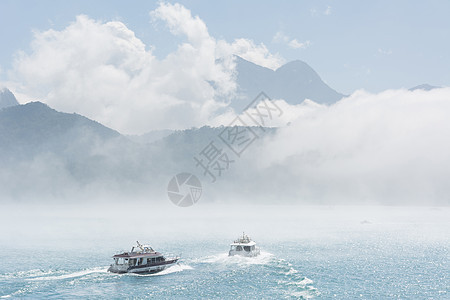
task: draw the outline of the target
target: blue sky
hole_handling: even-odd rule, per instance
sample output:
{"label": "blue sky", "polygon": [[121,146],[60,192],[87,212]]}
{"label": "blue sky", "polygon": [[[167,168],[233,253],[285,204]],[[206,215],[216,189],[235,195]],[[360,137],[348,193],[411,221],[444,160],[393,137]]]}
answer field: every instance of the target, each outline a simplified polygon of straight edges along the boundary
{"label": "blue sky", "polygon": [[[229,41],[238,38],[246,38],[265,45],[271,53],[277,53],[287,61],[299,59],[311,65],[330,86],[343,93],[350,93],[360,88],[375,92],[390,88],[410,87],[421,83],[448,86],[450,81],[449,69],[450,65],[450,32],[450,1],[261,1],[192,1],[178,1],[205,22],[211,36]],[[147,46],[153,45],[155,55],[162,57],[177,47],[177,38],[169,34],[163,25],[152,24],[148,13],[159,5],[157,1],[21,1],[1,0],[0,5],[0,33],[2,44],[0,55],[1,79],[5,79],[15,53],[19,50],[29,51],[33,30],[63,29],[80,14],[85,14],[94,19],[103,21],[118,20],[126,24]],[[308,43],[306,48],[293,48],[288,46],[289,41],[275,40],[274,36],[281,32],[284,39],[295,39],[300,43]]]}

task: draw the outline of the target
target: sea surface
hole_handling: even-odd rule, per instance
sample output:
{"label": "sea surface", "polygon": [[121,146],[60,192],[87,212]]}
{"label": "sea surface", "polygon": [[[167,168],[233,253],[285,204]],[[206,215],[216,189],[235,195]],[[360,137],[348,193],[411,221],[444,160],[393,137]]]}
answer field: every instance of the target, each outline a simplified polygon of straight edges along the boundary
{"label": "sea surface", "polygon": [[[59,299],[139,299],[144,298],[167,299],[436,299],[450,299],[449,262],[450,233],[448,208],[428,208],[270,207],[250,207],[234,212],[232,207],[217,210],[213,207],[170,214],[171,209],[165,210],[156,219],[142,211],[132,217],[117,218],[120,213],[104,212],[79,213],[63,207],[27,210],[23,207],[8,208],[10,213],[2,219],[0,278],[0,298]],[[150,243],[157,250],[163,253],[181,255],[180,263],[158,274],[148,275],[113,274],[107,272],[112,256],[120,250],[129,250],[137,238],[142,243]],[[227,257],[229,243],[240,235],[244,229],[261,247],[261,255],[255,258]],[[22,221],[17,219],[18,215],[24,217]]]}

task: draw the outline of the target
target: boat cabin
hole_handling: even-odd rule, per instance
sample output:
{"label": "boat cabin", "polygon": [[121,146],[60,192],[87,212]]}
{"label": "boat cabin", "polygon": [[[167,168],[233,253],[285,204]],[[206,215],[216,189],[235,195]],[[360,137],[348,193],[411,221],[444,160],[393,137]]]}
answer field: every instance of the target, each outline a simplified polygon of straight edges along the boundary
{"label": "boat cabin", "polygon": [[255,242],[253,241],[244,233],[241,237],[236,240],[230,245],[229,256],[237,255],[248,256],[256,256],[260,254],[260,250],[259,247],[257,247]]}
{"label": "boat cabin", "polygon": [[126,253],[114,255],[113,257],[115,265],[119,265],[136,266],[146,265],[157,264],[165,261],[165,258],[160,253],[156,252],[155,254],[150,257],[150,256],[143,257],[139,256],[127,255]]}

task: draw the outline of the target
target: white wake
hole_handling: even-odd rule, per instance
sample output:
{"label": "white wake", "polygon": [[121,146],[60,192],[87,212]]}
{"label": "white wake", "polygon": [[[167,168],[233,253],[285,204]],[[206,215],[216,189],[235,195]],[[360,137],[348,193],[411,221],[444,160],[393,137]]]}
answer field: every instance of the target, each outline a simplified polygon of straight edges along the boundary
{"label": "white wake", "polygon": [[56,280],[61,280],[79,277],[94,273],[106,273],[108,267],[98,267],[96,268],[86,269],[84,270],[66,274],[54,276],[46,276],[31,278],[28,280],[35,281]]}

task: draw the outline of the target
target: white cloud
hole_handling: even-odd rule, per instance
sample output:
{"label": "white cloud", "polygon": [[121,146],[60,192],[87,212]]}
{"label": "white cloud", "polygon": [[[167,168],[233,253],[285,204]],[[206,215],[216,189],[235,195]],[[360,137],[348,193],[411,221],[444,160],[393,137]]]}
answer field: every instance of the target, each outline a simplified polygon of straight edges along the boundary
{"label": "white cloud", "polygon": [[[296,105],[290,105],[285,100],[279,99],[273,99],[272,102],[281,110],[281,114],[275,107],[269,106],[274,111],[271,119],[265,117],[264,126],[269,127],[282,127],[295,120],[304,113],[310,107],[321,106],[309,100],[305,100],[302,104]],[[236,114],[233,110],[229,110],[224,113],[219,115],[212,119],[208,125],[215,127],[222,126],[226,126],[230,124],[238,117],[246,124],[259,125],[249,118],[248,114],[255,116],[259,113],[253,108],[239,114]],[[264,107],[264,103],[260,102],[257,106],[260,107],[259,112],[265,115],[267,111]]]}
{"label": "white cloud", "polygon": [[282,170],[284,179],[291,178],[293,182],[279,183],[285,188],[290,188],[300,199],[331,199],[360,202],[369,201],[388,203],[448,203],[450,191],[447,181],[450,175],[450,140],[446,137],[450,136],[450,88],[425,91],[390,90],[377,94],[372,94],[362,91],[357,91],[352,95],[329,107],[310,104],[283,107],[284,112],[294,112],[289,118],[285,117],[284,122],[292,119],[292,125],[283,127],[276,136],[268,141],[260,154],[253,157],[255,163],[262,172],[269,169],[273,173]]}
{"label": "white cloud", "polygon": [[179,44],[177,49],[162,60],[156,58],[152,53],[152,45],[146,45],[128,28],[121,22],[100,22],[83,15],[77,17],[72,24],[60,31],[52,30],[34,33],[30,54],[22,52],[17,55],[11,77],[18,92],[29,95],[46,103],[58,110],[79,113],[125,133],[138,133],[160,128],[184,128],[204,125],[223,104],[215,100],[220,96],[232,94],[236,87],[234,72],[233,54],[239,55],[255,63],[276,69],[285,61],[276,54],[271,54],[265,46],[246,39],[237,39],[230,43],[210,37],[205,23],[197,16],[192,16],[190,11],[180,4],[172,4],[160,3],[157,9],[150,13],[152,18],[164,22],[172,34],[186,37],[187,41]]}
{"label": "white cloud", "polygon": [[278,31],[274,36],[272,39],[272,42],[279,43],[288,43],[289,41],[289,37],[282,31]]}
{"label": "white cloud", "polygon": [[186,36],[192,45],[200,45],[206,42],[211,42],[211,38],[204,22],[197,16],[193,17],[188,9],[178,3],[172,5],[167,3],[160,3],[159,7],[154,11],[149,14],[155,19],[159,19],[165,21],[171,32],[176,35],[182,35]]}
{"label": "white cloud", "polygon": [[309,10],[312,17],[318,17],[321,11],[323,13],[321,14],[328,16],[332,14],[332,7],[328,5],[327,5],[325,9],[326,10],[322,10],[322,8],[316,9],[318,8],[314,8],[314,7]]}
{"label": "white cloud", "polygon": [[300,42],[296,39],[292,39],[282,31],[278,31],[274,36],[272,39],[273,44],[274,43],[281,43],[285,44],[289,47],[295,49],[304,49],[310,46],[311,42],[308,40],[304,42]]}
{"label": "white cloud", "polygon": [[310,46],[310,41],[308,40],[304,42],[299,42],[298,40],[294,39],[288,43],[289,47],[296,49],[304,49]]}
{"label": "white cloud", "polygon": [[208,47],[208,51],[204,52],[215,54],[215,58],[226,58],[233,55],[237,55],[256,64],[273,69],[280,67],[284,63],[284,59],[277,54],[271,54],[264,44],[257,45],[251,40],[243,38],[236,39],[231,43],[221,40],[216,40],[209,35],[206,24],[197,16],[192,17],[190,11],[180,4],[166,4],[162,3],[155,11],[151,12],[151,16],[155,19],[160,19],[165,21],[172,33],[178,35],[185,35],[193,46],[198,47],[203,46]]}
{"label": "white cloud", "polygon": [[220,57],[225,57],[231,54],[239,55],[241,57],[254,63],[274,70],[278,68],[286,62],[282,57],[277,54],[271,54],[264,44],[255,45],[253,41],[246,39],[241,38],[236,40],[230,44],[223,40],[219,40],[217,44],[217,52]]}
{"label": "white cloud", "polygon": [[388,49],[390,50],[384,50],[386,49],[379,48],[378,50],[378,54],[379,53],[383,55],[390,55],[392,54],[392,50]]}

